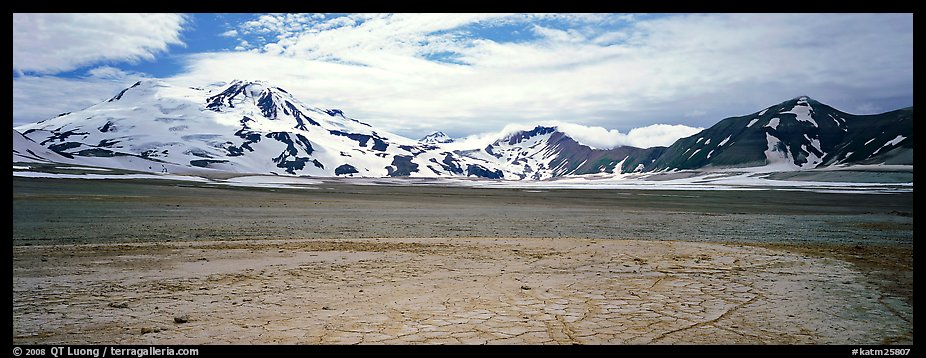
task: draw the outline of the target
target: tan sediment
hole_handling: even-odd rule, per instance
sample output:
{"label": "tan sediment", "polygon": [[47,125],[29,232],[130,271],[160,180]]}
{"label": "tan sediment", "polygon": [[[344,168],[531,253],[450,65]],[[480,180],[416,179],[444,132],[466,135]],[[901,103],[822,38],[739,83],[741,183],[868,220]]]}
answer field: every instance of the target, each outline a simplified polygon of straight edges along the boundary
{"label": "tan sediment", "polygon": [[[894,298],[866,280],[856,267],[845,261],[759,247],[688,242],[564,239],[434,239],[375,239],[224,241],[97,245],[14,246],[13,250],[13,340],[15,344],[41,343],[202,344],[220,343],[289,344],[668,344],[691,343],[857,344],[912,343],[912,307],[903,300]],[[185,315],[189,322],[176,323],[173,318]]]}

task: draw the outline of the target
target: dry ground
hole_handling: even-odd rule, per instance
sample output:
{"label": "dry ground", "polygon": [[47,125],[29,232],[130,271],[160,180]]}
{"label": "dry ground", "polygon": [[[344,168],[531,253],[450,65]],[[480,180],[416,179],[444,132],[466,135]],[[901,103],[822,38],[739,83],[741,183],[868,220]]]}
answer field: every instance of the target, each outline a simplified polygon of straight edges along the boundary
{"label": "dry ground", "polygon": [[[801,255],[751,246],[683,242],[573,239],[416,239],[293,240],[36,246],[14,247],[13,343],[207,344],[212,343],[477,343],[587,343],[699,343],[854,344],[912,343],[912,306],[896,298],[885,299],[878,286],[870,284],[853,265],[841,260]],[[185,316],[190,322],[176,323],[173,318]]]}

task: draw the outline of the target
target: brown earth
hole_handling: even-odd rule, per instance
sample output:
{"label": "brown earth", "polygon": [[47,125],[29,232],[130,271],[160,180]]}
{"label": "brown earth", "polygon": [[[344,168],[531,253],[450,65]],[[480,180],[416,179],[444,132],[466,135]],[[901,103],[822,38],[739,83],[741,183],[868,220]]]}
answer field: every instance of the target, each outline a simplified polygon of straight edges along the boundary
{"label": "brown earth", "polygon": [[[741,245],[663,241],[564,239],[416,239],[275,240],[32,246],[14,247],[13,343],[73,344],[344,343],[445,343],[454,344],[513,343],[586,344],[615,343],[871,344],[912,343],[912,306],[894,298],[887,298],[852,265],[844,261]],[[186,316],[189,322],[176,324],[174,317]]]}
{"label": "brown earth", "polygon": [[534,190],[415,186],[366,186],[327,181],[307,189],[232,188],[165,181],[110,181],[13,178],[13,344],[103,343],[142,344],[215,343],[641,343],[913,344],[913,214],[912,193],[871,195],[780,191]]}

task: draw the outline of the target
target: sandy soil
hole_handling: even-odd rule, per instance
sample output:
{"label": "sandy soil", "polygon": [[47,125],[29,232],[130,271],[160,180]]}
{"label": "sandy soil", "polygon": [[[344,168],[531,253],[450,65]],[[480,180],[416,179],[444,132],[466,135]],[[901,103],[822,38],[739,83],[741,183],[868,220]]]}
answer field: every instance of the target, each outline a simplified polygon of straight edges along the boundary
{"label": "sandy soil", "polygon": [[850,262],[816,255],[752,246],[698,242],[528,238],[442,239],[408,239],[276,240],[13,246],[13,344],[41,343],[201,344],[218,343],[434,343],[438,344],[577,343],[691,343],[860,344],[909,343],[913,341],[912,307],[908,301],[885,294]]}

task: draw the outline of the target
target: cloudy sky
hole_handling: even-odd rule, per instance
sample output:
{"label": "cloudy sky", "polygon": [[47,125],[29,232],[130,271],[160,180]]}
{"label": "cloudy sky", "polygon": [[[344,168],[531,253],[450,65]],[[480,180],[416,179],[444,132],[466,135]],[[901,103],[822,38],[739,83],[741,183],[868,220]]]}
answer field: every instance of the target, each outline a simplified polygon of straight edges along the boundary
{"label": "cloudy sky", "polygon": [[852,114],[871,114],[913,105],[913,19],[911,14],[281,14],[13,14],[13,125],[34,122],[103,101],[140,78],[160,78],[179,85],[199,85],[236,79],[263,79],[283,88],[312,106],[343,109],[347,115],[413,139],[438,129],[456,138],[542,124],[560,124],[598,148],[626,144],[639,146],[666,145],[726,117],[744,115],[804,94]]}

